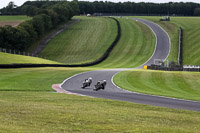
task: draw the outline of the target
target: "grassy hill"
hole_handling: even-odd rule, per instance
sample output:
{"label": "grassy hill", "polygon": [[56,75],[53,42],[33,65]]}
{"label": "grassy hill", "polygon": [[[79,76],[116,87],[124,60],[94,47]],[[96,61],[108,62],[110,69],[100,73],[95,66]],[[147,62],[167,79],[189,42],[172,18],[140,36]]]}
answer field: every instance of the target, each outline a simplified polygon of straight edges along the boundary
{"label": "grassy hill", "polygon": [[79,96],[54,93],[51,88],[51,85],[55,83],[61,83],[63,79],[78,73],[85,71],[92,70],[87,68],[39,68],[33,69],[0,69],[0,104],[1,108],[0,113],[0,132],[175,132],[182,132],[180,133],[192,132],[197,133],[200,129],[199,125],[200,123],[200,112],[179,110],[158,107],[146,105],[137,104],[126,102]]}
{"label": "grassy hill", "polygon": [[152,71],[134,70],[132,71],[125,71],[117,74],[114,78],[115,83],[122,88],[125,89],[132,91],[149,94],[166,96],[171,97],[200,101],[200,96],[199,98],[200,92],[200,88],[199,90],[200,82],[200,73],[198,72],[177,72],[157,71]]}
{"label": "grassy hill", "polygon": [[137,22],[133,20],[123,19],[118,19],[120,23],[121,27],[121,37],[118,43],[112,51],[109,56],[105,61],[98,65],[96,65],[97,67],[110,68],[127,68],[136,67],[141,65],[149,59],[153,53],[155,46],[155,37],[151,30],[145,25],[141,23]]}
{"label": "grassy hill", "polygon": [[[81,20],[80,22],[51,40],[47,47],[42,51],[40,55],[47,57],[52,60],[55,60],[63,63],[70,64],[82,63],[86,62],[93,61],[100,57],[111,44],[116,36],[117,29],[116,22],[113,20],[108,18],[98,17],[93,18],[87,17],[77,17]],[[155,43],[155,38],[151,30],[146,26],[138,22],[131,20],[118,19],[120,22],[122,33],[120,40],[109,56],[107,60],[100,64],[95,66],[96,67],[110,68],[131,67],[135,67],[140,65],[144,63],[153,54]]]}
{"label": "grassy hill", "polygon": [[188,65],[200,65],[200,60],[199,56],[200,50],[200,26],[199,28],[200,18],[198,17],[176,17],[178,18],[173,18],[172,21],[174,23],[179,27],[181,26],[183,29],[183,64]]}
{"label": "grassy hill", "polygon": [[25,56],[21,55],[17,55],[5,53],[0,52],[0,64],[6,64],[21,63],[26,63],[41,64],[58,64],[58,62],[48,60],[36,57]]}
{"label": "grassy hill", "polygon": [[49,59],[68,64],[72,64],[90,62],[95,60],[102,56],[103,54],[111,44],[114,40],[117,34],[117,25],[115,21],[113,19],[100,17],[75,17],[81,20],[80,21],[80,22],[75,25],[74,25],[67,30],[60,34],[50,41],[46,48],[42,51],[40,55],[46,57]]}

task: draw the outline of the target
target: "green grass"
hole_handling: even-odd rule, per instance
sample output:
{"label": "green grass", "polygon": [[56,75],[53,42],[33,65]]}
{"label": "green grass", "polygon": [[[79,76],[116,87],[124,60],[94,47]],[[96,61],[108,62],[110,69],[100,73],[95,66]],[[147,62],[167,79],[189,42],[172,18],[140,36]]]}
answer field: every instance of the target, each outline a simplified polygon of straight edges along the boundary
{"label": "green grass", "polygon": [[183,64],[188,65],[200,65],[200,60],[199,56],[200,50],[200,36],[199,38],[200,33],[200,29],[199,25],[200,21],[200,17],[176,17],[178,18],[174,18],[172,22],[177,24],[180,28],[180,25],[183,29]]}
{"label": "green grass", "polygon": [[93,61],[97,59],[103,55],[103,54],[111,44],[115,38],[117,34],[117,26],[116,22],[112,19],[100,17],[75,17],[81,20],[80,22],[75,25],[74,25],[67,30],[60,34],[50,41],[46,48],[42,51],[40,55],[43,56],[48,57],[48,59],[54,60],[60,62],[68,64],[73,64],[89,62]]}
{"label": "green grass", "polygon": [[58,64],[58,62],[48,60],[36,57],[25,56],[21,55],[17,55],[5,53],[0,52],[0,64],[6,64],[21,63],[27,63],[42,64]]}
{"label": "green grass", "polygon": [[20,21],[24,21],[32,19],[30,18],[32,17],[24,16],[20,15],[22,16],[0,16],[0,22],[9,22]]}
{"label": "green grass", "polygon": [[7,92],[1,91],[0,96],[0,107],[1,105],[0,114],[0,132],[8,132],[12,133],[17,132],[46,132],[50,133],[57,132],[92,132],[90,133],[97,132],[107,133],[114,132],[135,132],[133,133],[142,132],[163,132],[178,133],[176,132],[185,133],[198,133],[200,129],[200,112],[187,111],[163,108],[137,104],[126,102],[107,100],[102,99],[85,97],[62,94],[55,93],[41,92]]}
{"label": "green grass", "polygon": [[178,98],[185,99],[200,101],[200,87],[199,89],[200,83],[200,73],[196,72],[174,72],[158,71],[154,71],[135,70],[131,71],[125,71],[117,74],[114,78],[114,82],[119,86],[124,89],[137,92],[148,94],[158,95],[172,97]]}
{"label": "green grass", "polygon": [[155,46],[155,37],[151,30],[145,25],[139,22],[137,22],[133,20],[122,19],[118,19],[120,23],[121,27],[121,37],[119,41],[106,60],[102,63],[96,66],[99,66],[97,67],[110,68],[128,68],[135,67],[139,66],[143,64],[152,56]]}
{"label": "green grass", "polygon": [[58,83],[62,83],[62,81],[68,77],[72,76],[77,73],[78,73],[89,70],[86,68],[50,68],[44,67],[46,68],[40,68],[14,69],[0,69],[0,91],[52,91],[51,85],[54,84]]}

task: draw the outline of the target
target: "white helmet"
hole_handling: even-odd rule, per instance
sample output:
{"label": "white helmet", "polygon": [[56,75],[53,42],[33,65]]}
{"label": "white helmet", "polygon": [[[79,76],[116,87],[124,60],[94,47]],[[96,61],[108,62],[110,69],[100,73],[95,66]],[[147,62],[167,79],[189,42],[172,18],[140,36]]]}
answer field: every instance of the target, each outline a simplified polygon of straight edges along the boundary
{"label": "white helmet", "polygon": [[106,82],[106,80],[103,80],[103,82]]}
{"label": "white helmet", "polygon": [[90,77],[87,79],[92,80],[92,78]]}

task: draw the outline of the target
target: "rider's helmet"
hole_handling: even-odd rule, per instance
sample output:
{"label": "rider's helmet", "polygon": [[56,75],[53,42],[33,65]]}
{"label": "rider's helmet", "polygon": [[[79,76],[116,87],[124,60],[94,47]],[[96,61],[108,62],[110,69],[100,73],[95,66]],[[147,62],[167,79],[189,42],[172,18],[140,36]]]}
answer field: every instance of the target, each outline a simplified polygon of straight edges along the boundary
{"label": "rider's helmet", "polygon": [[103,80],[103,84],[105,87],[106,83],[106,80]]}
{"label": "rider's helmet", "polygon": [[90,78],[89,76],[88,80],[92,80],[91,76]]}

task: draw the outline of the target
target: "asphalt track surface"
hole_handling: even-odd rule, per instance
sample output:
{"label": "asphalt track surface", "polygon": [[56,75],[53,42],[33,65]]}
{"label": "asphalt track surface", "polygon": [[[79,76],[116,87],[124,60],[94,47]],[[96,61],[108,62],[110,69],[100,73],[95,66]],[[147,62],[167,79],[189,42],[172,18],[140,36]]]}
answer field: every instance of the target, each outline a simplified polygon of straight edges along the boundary
{"label": "asphalt track surface", "polygon": [[[200,102],[170,98],[160,96],[150,95],[132,92],[122,89],[118,87],[113,83],[113,76],[119,72],[126,70],[131,70],[129,69],[124,68],[122,69],[113,69],[103,70],[91,71],[78,74],[71,77],[67,79],[61,84],[61,88],[65,90],[70,92],[88,96],[100,98],[110,99],[123,101],[127,101],[135,103],[144,104],[163,107],[179,109],[187,110],[200,111]],[[156,37],[156,47],[154,52],[151,58],[138,68],[142,68],[144,65],[148,65],[153,63],[155,59],[159,59],[164,60],[167,58],[170,51],[170,39],[168,35],[161,27],[156,24],[146,20],[140,19],[135,19],[132,21],[139,21],[142,23],[146,24],[154,33]],[[94,85],[100,80],[106,80],[107,84],[105,90],[93,91]],[[84,89],[81,88],[83,80],[92,76],[93,82],[90,87],[88,87]],[[135,69],[137,68],[133,68],[131,69]]]}

